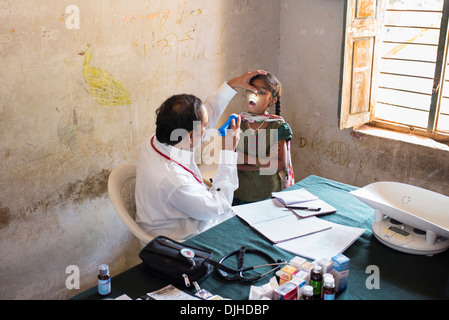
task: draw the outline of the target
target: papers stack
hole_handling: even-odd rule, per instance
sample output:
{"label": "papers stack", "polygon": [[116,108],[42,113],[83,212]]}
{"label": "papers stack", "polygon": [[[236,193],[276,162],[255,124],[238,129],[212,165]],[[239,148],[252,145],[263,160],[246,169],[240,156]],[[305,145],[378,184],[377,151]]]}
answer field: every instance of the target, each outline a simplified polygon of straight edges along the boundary
{"label": "papers stack", "polygon": [[[272,193],[273,199],[232,207],[233,211],[253,228],[264,236],[278,247],[292,253],[306,258],[315,259],[334,256],[342,252],[361,236],[365,230],[333,223],[316,217],[315,215],[333,213],[337,210],[303,188],[296,190]],[[305,209],[288,209],[292,206],[299,206],[303,208],[315,208],[320,210],[312,211]]]}
{"label": "papers stack", "polygon": [[277,243],[310,234],[330,228],[332,226],[329,222],[313,217],[305,219],[301,219],[290,210],[278,205],[278,203],[270,199],[268,200],[232,207],[235,213],[272,242]]}
{"label": "papers stack", "polygon": [[[292,210],[298,215],[302,217],[310,217],[308,216],[327,214],[336,212],[336,209],[314,195],[312,194],[304,188],[303,189],[280,192],[273,192],[272,197],[276,199],[286,207],[303,207],[304,209],[299,209],[289,208]],[[312,208],[315,210],[306,209],[307,208]]]}

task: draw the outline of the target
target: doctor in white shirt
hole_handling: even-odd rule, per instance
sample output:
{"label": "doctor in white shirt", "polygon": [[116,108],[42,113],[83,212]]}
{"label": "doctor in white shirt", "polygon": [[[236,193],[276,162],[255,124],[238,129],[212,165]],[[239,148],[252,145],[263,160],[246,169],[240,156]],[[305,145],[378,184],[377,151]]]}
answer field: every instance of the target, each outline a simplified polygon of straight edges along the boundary
{"label": "doctor in white shirt", "polygon": [[236,146],[240,135],[240,118],[232,123],[230,132],[224,137],[219,157],[218,169],[211,188],[204,184],[200,171],[194,160],[194,150],[200,143],[208,129],[213,129],[229,102],[236,94],[235,88],[258,91],[248,83],[255,74],[266,74],[266,71],[258,70],[243,74],[226,82],[203,104],[199,98],[185,94],[172,96],[163,103],[156,112],[156,134],[144,140],[138,157],[136,181],[136,221],[146,233],[154,237],[163,235],[178,241],[183,241],[206,230],[231,216],[230,210],[234,192],[238,187]]}

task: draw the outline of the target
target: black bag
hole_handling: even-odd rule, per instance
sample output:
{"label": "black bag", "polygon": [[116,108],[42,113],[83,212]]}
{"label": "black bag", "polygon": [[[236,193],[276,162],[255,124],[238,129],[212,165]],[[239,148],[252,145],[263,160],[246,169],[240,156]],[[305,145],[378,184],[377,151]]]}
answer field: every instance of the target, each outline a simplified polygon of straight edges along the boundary
{"label": "black bag", "polygon": [[[154,275],[165,278],[172,283],[186,287],[190,287],[191,283],[195,282],[199,283],[207,278],[213,271],[215,267],[219,275],[225,280],[232,281],[236,280],[250,282],[256,281],[266,274],[277,270],[287,262],[280,260],[276,261],[266,253],[260,250],[243,247],[225,256],[218,262],[212,260],[212,252],[202,249],[195,248],[175,241],[163,236],[158,236],[151,241],[140,251],[139,256],[142,260],[147,270]],[[268,263],[263,265],[243,268],[243,261],[245,252],[254,253],[264,257]],[[267,266],[273,266],[274,268],[264,274],[247,278],[243,276],[243,272]],[[229,257],[238,254],[238,268],[234,269],[221,264]],[[227,276],[231,274],[234,276]]]}
{"label": "black bag", "polygon": [[187,287],[190,287],[191,282],[200,282],[206,279],[212,272],[215,268],[207,261],[213,257],[212,252],[185,245],[163,236],[158,236],[146,245],[141,251],[139,255],[148,271],[154,275],[163,277],[173,283]]}

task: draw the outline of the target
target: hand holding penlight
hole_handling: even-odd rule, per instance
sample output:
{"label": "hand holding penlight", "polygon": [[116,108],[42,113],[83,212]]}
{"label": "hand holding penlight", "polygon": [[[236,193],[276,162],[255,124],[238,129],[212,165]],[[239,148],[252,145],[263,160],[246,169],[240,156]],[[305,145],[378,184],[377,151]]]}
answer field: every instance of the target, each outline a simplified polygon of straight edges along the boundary
{"label": "hand holding penlight", "polygon": [[232,120],[237,121],[238,117],[239,116],[235,114],[231,114],[228,119],[218,130],[218,134],[223,137],[227,135],[228,132],[230,127],[231,127]]}

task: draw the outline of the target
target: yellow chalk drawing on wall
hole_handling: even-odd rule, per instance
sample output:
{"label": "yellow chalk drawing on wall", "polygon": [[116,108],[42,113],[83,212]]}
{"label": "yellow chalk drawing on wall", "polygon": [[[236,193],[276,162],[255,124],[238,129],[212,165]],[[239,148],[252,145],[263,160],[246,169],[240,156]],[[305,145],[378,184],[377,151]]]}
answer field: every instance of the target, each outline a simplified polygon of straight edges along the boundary
{"label": "yellow chalk drawing on wall", "polygon": [[132,103],[131,99],[129,94],[120,81],[112,76],[109,72],[90,66],[91,58],[92,58],[91,45],[87,44],[87,50],[83,53],[85,57],[84,61],[83,72],[84,77],[90,87],[90,90],[95,100],[102,105],[111,106],[128,105]]}

